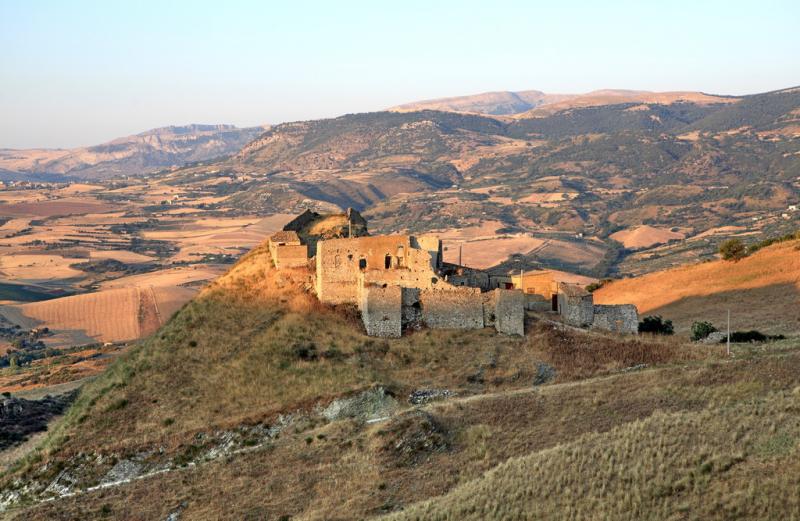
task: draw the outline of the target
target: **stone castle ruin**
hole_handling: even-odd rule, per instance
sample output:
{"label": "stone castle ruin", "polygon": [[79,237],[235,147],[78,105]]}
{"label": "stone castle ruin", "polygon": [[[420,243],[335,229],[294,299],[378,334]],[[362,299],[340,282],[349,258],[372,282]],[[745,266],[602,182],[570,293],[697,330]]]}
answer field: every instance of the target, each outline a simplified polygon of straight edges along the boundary
{"label": "stone castle ruin", "polygon": [[525,293],[527,309],[532,310],[557,312],[565,323],[578,327],[600,329],[620,333],[638,333],[638,311],[635,305],[630,304],[614,305],[594,305],[593,294],[587,291],[583,285],[565,280],[562,273],[551,270],[539,270],[510,277],[513,285]]}
{"label": "stone castle ruin", "polygon": [[[477,329],[493,326],[498,332],[513,335],[524,335],[526,308],[531,309],[530,301],[549,302],[546,293],[555,288],[553,301],[566,322],[574,325],[599,327],[621,332],[629,330],[630,309],[616,310],[617,306],[593,306],[590,293],[579,296],[579,288],[550,282],[534,288],[539,294],[517,290],[512,277],[491,277],[485,272],[442,262],[442,241],[436,236],[389,235],[368,236],[365,219],[356,211],[349,208],[346,213],[324,216],[307,210],[269,239],[269,249],[276,268],[290,268],[308,266],[314,268],[314,289],[319,301],[330,304],[352,304],[359,309],[367,334],[380,337],[400,337],[404,331],[423,327],[445,329]],[[635,307],[629,306],[636,317]]]}

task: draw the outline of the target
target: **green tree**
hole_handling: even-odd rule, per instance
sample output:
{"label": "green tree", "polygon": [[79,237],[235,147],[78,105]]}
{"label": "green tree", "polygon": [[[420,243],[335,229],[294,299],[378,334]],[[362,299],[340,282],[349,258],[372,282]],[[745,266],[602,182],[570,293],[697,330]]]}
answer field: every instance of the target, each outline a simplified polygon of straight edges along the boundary
{"label": "green tree", "polygon": [[747,253],[744,243],[740,239],[733,238],[725,241],[719,246],[719,251],[725,261],[738,261],[745,257]]}
{"label": "green tree", "polygon": [[691,328],[692,334],[692,340],[697,341],[707,338],[711,333],[718,331],[710,322],[704,321],[697,321],[692,324]]}

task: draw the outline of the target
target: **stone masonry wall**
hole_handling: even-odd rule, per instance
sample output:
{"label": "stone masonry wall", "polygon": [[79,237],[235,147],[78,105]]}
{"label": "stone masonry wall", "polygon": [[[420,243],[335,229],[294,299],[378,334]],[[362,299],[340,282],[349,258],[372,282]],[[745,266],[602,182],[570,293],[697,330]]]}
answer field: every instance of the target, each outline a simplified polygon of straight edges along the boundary
{"label": "stone masonry wall", "polygon": [[456,287],[451,289],[442,290],[434,289],[424,289],[420,291],[420,299],[423,323],[427,326],[436,329],[476,329],[484,327],[483,310],[483,299],[478,288]]}
{"label": "stone masonry wall", "polygon": [[399,338],[402,334],[402,289],[397,286],[368,286],[362,289],[361,315],[368,336]]}
{"label": "stone masonry wall", "polygon": [[426,250],[412,248],[410,236],[401,235],[389,236],[361,237],[349,239],[333,239],[318,242],[316,258],[316,288],[318,298],[325,303],[357,303],[359,278],[361,272],[369,274],[365,282],[381,282],[387,284],[402,284],[409,287],[430,288],[441,281],[433,269],[431,254]]}
{"label": "stone masonry wall", "polygon": [[586,327],[591,325],[594,320],[594,308],[592,294],[576,296],[559,293],[558,298],[558,303],[559,311],[565,323],[578,327]]}
{"label": "stone masonry wall", "polygon": [[308,265],[307,245],[275,245],[270,248],[272,253],[273,261],[277,268],[284,268],[303,267]]}
{"label": "stone masonry wall", "polygon": [[594,305],[594,318],[592,327],[619,333],[627,333],[638,334],[638,311],[635,305],[631,304],[623,304],[621,305]]}
{"label": "stone masonry wall", "polygon": [[524,336],[525,308],[525,295],[520,291],[514,290],[496,289],[492,292],[496,295],[494,299],[495,309],[494,315],[495,321],[495,327],[498,332],[513,335]]}

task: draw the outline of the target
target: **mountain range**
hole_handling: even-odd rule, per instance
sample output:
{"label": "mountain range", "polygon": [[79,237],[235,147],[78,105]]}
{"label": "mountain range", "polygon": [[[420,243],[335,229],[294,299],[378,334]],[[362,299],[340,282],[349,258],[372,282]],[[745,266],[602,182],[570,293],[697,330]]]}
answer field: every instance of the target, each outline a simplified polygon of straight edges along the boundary
{"label": "mountain range", "polygon": [[64,176],[78,178],[106,178],[115,176],[138,175],[169,167],[180,166],[192,162],[205,160],[235,152],[263,131],[263,127],[240,128],[230,125],[193,125],[173,126],[153,129],[134,135],[119,138],[99,145],[69,149],[30,149],[24,150],[0,149],[0,179],[19,179],[40,178],[56,180]]}

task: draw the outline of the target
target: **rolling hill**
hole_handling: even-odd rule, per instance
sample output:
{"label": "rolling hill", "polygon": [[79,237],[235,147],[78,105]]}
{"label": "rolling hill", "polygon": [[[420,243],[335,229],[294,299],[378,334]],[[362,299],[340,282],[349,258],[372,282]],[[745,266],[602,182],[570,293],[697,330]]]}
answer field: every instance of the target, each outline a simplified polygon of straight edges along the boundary
{"label": "rolling hill", "polygon": [[594,518],[600,512],[616,519],[670,519],[680,515],[714,520],[789,516],[797,509],[795,472],[768,472],[767,488],[752,486],[752,478],[767,469],[795,469],[797,459],[797,394],[800,383],[800,359],[796,338],[753,351],[742,346],[736,359],[724,359],[721,347],[689,345],[655,338],[628,338],[560,330],[547,323],[531,321],[525,338],[502,337],[488,331],[422,331],[388,342],[365,337],[351,311],[320,306],[306,291],[309,275],[304,269],[278,271],[271,267],[267,248],[257,247],[154,334],[85,388],[75,404],[37,450],[3,476],[0,497],[9,519],[164,518],[173,514],[192,519],[246,518],[357,519],[461,519]]}
{"label": "rolling hill", "polygon": [[119,138],[104,144],[74,149],[36,149],[24,150],[0,149],[0,179],[23,180],[30,177],[56,179],[60,176],[79,178],[103,178],[128,175],[139,175],[161,169],[209,159],[234,153],[262,131],[262,127],[240,129],[230,125],[188,125],[158,128],[130,136]]}
{"label": "rolling hill", "polygon": [[723,330],[727,319],[727,311],[731,310],[732,330],[758,330],[773,334],[800,334],[800,239],[772,245],[737,262],[719,260],[688,265],[613,282],[605,285],[594,293],[596,303],[635,303],[641,314],[660,315],[673,321],[678,332],[687,333],[693,321],[708,320]]}
{"label": "rolling hill", "polygon": [[519,118],[540,117],[553,114],[564,110],[596,106],[629,103],[656,104],[691,103],[700,104],[731,103],[738,99],[730,96],[718,96],[697,92],[655,92],[617,89],[605,89],[582,94],[548,94],[535,90],[513,92],[509,91],[491,92],[473,95],[443,98],[413,102],[390,108],[391,111],[406,112],[432,110],[484,114],[497,116],[512,115]]}
{"label": "rolling hill", "polygon": [[[749,241],[786,233],[797,227],[797,213],[782,217],[788,206],[800,202],[800,157],[796,133],[800,90],[786,90],[735,98],[643,93],[606,93],[596,99],[607,104],[575,107],[533,117],[507,118],[433,110],[352,114],[336,118],[274,125],[232,157],[204,165],[184,168],[171,173],[171,183],[187,185],[226,176],[233,180],[218,188],[227,199],[218,206],[235,212],[292,213],[310,207],[324,211],[351,206],[363,211],[378,232],[452,230],[496,224],[501,233],[533,235],[535,239],[563,239],[564,233],[582,250],[604,249],[594,263],[574,262],[566,252],[554,262],[519,251],[521,267],[542,265],[597,275],[637,273],[712,257],[720,240],[736,234]],[[661,239],[626,251],[611,235],[644,226],[684,235],[687,239],[661,247]],[[657,264],[642,261],[646,256],[660,258]],[[721,234],[705,234],[711,230],[730,230]],[[622,102],[628,96],[638,96],[637,101]]]}

